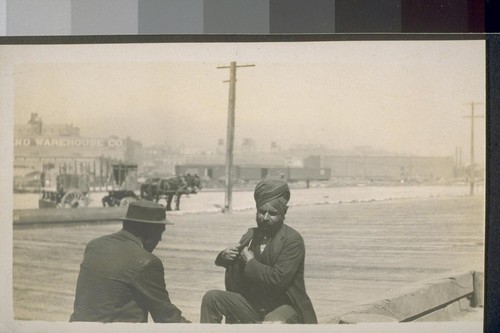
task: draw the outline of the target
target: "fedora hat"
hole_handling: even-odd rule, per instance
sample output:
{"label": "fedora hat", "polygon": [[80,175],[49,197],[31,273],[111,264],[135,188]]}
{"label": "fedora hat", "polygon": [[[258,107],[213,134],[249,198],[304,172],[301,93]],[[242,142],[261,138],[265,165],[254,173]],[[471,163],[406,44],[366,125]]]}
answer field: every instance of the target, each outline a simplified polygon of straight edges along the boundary
{"label": "fedora hat", "polygon": [[126,215],[122,220],[128,221],[132,221],[145,223],[164,224],[173,224],[166,219],[165,208],[162,206],[153,202],[145,200],[138,200],[130,203],[127,210]]}

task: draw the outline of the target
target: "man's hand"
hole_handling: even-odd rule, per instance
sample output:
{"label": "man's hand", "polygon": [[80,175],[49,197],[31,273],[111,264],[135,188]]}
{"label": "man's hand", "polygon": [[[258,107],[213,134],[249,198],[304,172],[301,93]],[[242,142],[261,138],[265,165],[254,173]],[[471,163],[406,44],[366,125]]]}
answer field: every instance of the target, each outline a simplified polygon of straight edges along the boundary
{"label": "man's hand", "polygon": [[230,247],[227,248],[222,251],[221,258],[226,261],[234,261],[239,255],[239,248],[240,244],[237,244],[236,246]]}
{"label": "man's hand", "polygon": [[249,262],[250,260],[254,258],[254,254],[250,249],[249,251],[248,246],[244,247],[240,254],[242,258],[245,262]]}

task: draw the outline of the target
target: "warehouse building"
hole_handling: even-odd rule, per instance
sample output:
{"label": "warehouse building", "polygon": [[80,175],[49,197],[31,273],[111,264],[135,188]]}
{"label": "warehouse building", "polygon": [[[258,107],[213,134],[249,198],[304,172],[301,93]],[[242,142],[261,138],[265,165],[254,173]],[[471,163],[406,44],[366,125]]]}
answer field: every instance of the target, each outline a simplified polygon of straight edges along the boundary
{"label": "warehouse building", "polygon": [[419,180],[424,181],[438,179],[450,179],[455,177],[455,165],[452,157],[430,157],[408,156],[326,156],[321,159],[321,166],[331,169],[331,177],[388,180],[396,180],[400,181],[415,180]]}
{"label": "warehouse building", "polygon": [[141,159],[142,147],[140,143],[128,138],[120,138],[116,136],[112,136],[97,138],[84,137],[80,135],[80,129],[71,124],[44,124],[42,119],[34,112],[26,124],[15,124],[14,129],[14,187],[21,187],[26,180],[40,179],[40,186],[52,186],[57,175],[62,173],[81,174],[88,174],[93,184],[101,185],[107,182],[111,173],[111,164],[120,161],[132,163]]}

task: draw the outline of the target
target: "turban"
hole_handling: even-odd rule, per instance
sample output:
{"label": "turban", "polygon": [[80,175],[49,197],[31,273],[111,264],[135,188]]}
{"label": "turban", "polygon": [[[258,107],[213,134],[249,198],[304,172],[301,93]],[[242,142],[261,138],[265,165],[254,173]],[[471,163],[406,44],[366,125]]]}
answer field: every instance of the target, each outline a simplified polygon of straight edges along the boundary
{"label": "turban", "polygon": [[269,203],[283,215],[285,215],[287,210],[287,204],[290,198],[290,191],[287,183],[283,181],[275,180],[265,180],[258,183],[255,188],[254,197],[256,204],[257,209],[267,203]]}

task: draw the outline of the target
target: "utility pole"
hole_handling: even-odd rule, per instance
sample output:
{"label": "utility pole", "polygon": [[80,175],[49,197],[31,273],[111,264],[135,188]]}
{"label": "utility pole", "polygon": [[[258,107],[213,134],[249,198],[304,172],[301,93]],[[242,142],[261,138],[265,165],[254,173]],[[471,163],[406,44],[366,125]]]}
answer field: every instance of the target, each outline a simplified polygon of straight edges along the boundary
{"label": "utility pole", "polygon": [[470,118],[471,120],[471,134],[470,139],[471,141],[470,146],[471,144],[470,157],[470,191],[469,195],[471,196],[474,195],[475,180],[475,176],[474,163],[475,165],[474,156],[474,119],[480,118],[484,118],[484,116],[476,116],[475,114],[474,105],[478,105],[483,103],[478,103],[472,102],[465,105],[471,105],[471,115],[469,116],[464,116],[464,118]]}
{"label": "utility pole", "polygon": [[233,158],[234,138],[235,116],[235,104],[236,96],[235,92],[236,88],[236,72],[238,67],[253,67],[253,64],[237,66],[236,62],[232,61],[229,66],[220,66],[216,69],[230,69],[230,77],[229,81],[223,81],[225,82],[229,82],[229,92],[228,113],[227,128],[226,151],[226,173],[225,182],[226,187],[225,198],[224,213],[232,213],[232,178]]}

